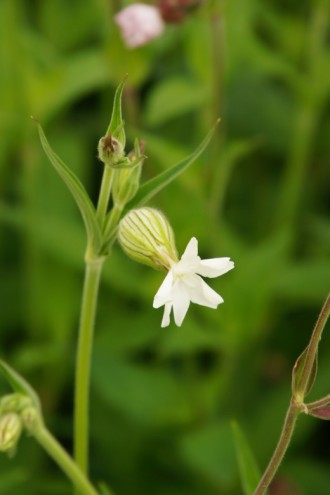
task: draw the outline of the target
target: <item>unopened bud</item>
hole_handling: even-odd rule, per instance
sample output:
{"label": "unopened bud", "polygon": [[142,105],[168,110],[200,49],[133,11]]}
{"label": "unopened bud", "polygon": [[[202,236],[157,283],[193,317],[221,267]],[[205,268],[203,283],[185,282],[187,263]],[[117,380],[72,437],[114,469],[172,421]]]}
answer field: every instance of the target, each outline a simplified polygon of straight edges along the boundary
{"label": "unopened bud", "polygon": [[157,269],[164,269],[169,270],[173,263],[177,263],[178,259],[175,244],[173,231],[167,219],[160,211],[147,207],[132,210],[119,222],[119,231],[118,235],[120,243],[125,253],[134,260],[148,265]]}
{"label": "unopened bud", "polygon": [[0,417],[0,452],[12,452],[16,447],[18,441],[21,435],[23,427],[22,422],[19,415],[15,412],[7,413]]}
{"label": "unopened bud", "polygon": [[143,154],[143,143],[136,140],[134,151],[130,152],[127,157],[127,162],[130,167],[120,169],[115,173],[112,190],[113,199],[115,204],[121,209],[130,201],[134,198],[139,188],[142,165],[145,158]]}
{"label": "unopened bud", "polygon": [[104,164],[109,166],[114,167],[123,159],[125,155],[124,151],[124,147],[122,143],[117,139],[110,134],[108,134],[100,139],[98,146],[98,154],[99,158]]}
{"label": "unopened bud", "polygon": [[23,410],[21,414],[21,418],[25,428],[29,431],[32,432],[36,426],[41,420],[40,414],[38,412],[35,407],[31,406]]}

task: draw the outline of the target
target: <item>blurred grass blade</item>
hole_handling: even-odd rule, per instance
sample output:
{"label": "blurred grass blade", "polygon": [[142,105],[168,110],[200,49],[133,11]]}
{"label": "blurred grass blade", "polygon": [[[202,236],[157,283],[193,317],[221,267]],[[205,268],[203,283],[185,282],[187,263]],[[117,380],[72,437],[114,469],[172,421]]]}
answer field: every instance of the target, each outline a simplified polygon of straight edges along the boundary
{"label": "blurred grass blade", "polygon": [[0,360],[0,371],[8,382],[15,392],[28,396],[32,400],[34,405],[40,413],[41,411],[41,407],[39,399],[35,392],[25,379],[21,376],[7,364],[2,360]]}
{"label": "blurred grass blade", "polygon": [[192,154],[180,162],[147,182],[141,186],[136,196],[128,205],[130,209],[140,206],[146,203],[159,192],[168,185],[188,168],[201,154],[209,143],[220,120],[219,118],[215,125],[198,147]]}
{"label": "blurred grass blade", "polygon": [[101,232],[96,218],[95,209],[84,187],[80,181],[64,162],[60,159],[52,149],[39,122],[34,119],[37,124],[40,138],[44,151],[57,172],[65,183],[73,196],[80,211],[85,225],[90,245],[92,246],[95,252],[98,252],[101,246]]}
{"label": "blurred grass blade", "polygon": [[260,475],[258,467],[256,461],[244,434],[236,421],[232,421],[231,425],[233,433],[240,475],[241,482],[243,490],[245,495],[253,495],[256,488],[260,479]]}
{"label": "blurred grass blade", "polygon": [[125,147],[126,138],[124,128],[124,122],[122,118],[122,95],[127,76],[125,77],[118,87],[115,94],[112,113],[110,123],[106,132],[106,136],[110,134],[119,140],[123,145]]}

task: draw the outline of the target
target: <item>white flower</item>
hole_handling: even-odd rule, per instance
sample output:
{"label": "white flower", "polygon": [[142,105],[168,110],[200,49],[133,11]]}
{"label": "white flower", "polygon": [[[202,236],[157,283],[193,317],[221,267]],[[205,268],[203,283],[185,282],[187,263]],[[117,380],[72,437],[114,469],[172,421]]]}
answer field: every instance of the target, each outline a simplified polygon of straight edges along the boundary
{"label": "white flower", "polygon": [[198,255],[198,243],[197,239],[193,237],[188,244],[179,262],[172,264],[171,268],[155,296],[153,303],[153,308],[158,308],[164,305],[164,312],[161,326],[164,327],[168,326],[170,322],[170,313],[173,308],[174,318],[177,327],[181,325],[191,302],[215,309],[223,300],[221,296],[208,286],[200,276],[212,278],[217,277],[225,273],[234,268],[234,263],[228,258],[217,258],[202,260]]}
{"label": "white flower", "polygon": [[164,24],[159,9],[153,6],[140,3],[135,3],[120,11],[114,18],[116,23],[120,27],[122,36],[126,44],[130,48],[134,48],[145,44],[150,40],[160,35],[164,29]]}

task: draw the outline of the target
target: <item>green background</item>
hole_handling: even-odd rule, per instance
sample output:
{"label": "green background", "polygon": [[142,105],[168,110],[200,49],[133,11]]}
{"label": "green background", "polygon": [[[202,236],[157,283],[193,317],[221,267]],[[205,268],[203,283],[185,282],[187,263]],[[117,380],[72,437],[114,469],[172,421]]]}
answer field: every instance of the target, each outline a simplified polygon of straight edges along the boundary
{"label": "green background", "polygon": [[[0,274],[0,355],[28,379],[40,395],[47,424],[70,451],[72,447],[73,374],[82,280],[85,236],[75,203],[43,154],[31,116],[39,118],[54,149],[81,179],[95,202],[103,168],[96,158],[96,144],[108,126],[115,86],[129,73],[123,102],[129,149],[136,135],[147,143],[143,179],[147,180],[191,153],[220,115],[222,122],[208,149],[188,171],[153,200],[151,205],[163,210],[173,225],[180,254],[192,236],[198,237],[201,257],[231,256],[237,268],[210,283],[226,300],[216,311],[193,305],[181,328],[160,329],[162,311],[151,308],[154,295],[163,279],[163,274],[128,260],[117,245],[103,275],[97,321],[92,380],[91,478],[94,482],[105,481],[120,495],[242,495],[230,422],[236,419],[246,435],[261,469],[267,464],[276,442],[289,400],[292,365],[305,347],[330,284],[330,224],[325,202],[329,195],[330,143],[330,5],[326,0],[229,0],[209,2],[178,26],[168,26],[164,35],[141,49],[126,50],[112,16],[121,7],[102,0],[0,0]],[[330,495],[330,440],[328,423],[301,416],[291,446],[270,493],[274,495]],[[0,458],[0,495],[65,495],[71,493],[70,483],[34,441],[24,435],[14,459]],[[330,391],[330,337],[326,331],[321,344],[319,374],[310,400],[316,400]],[[3,382],[0,391],[9,391]]]}

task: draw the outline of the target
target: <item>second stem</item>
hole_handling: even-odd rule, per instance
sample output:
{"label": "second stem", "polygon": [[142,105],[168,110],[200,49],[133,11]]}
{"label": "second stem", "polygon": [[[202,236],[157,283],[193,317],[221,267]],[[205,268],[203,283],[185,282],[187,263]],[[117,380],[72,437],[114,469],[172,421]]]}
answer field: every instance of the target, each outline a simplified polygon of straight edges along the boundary
{"label": "second stem", "polygon": [[89,426],[89,391],[91,360],[97,301],[101,274],[103,265],[103,259],[99,259],[92,261],[86,261],[86,266],[79,331],[76,372],[75,395],[74,433],[75,443],[75,458],[78,465],[84,474],[88,474],[88,448]]}

